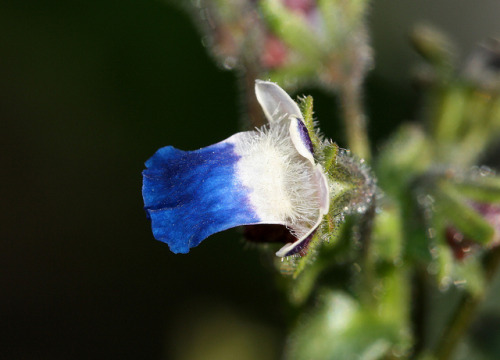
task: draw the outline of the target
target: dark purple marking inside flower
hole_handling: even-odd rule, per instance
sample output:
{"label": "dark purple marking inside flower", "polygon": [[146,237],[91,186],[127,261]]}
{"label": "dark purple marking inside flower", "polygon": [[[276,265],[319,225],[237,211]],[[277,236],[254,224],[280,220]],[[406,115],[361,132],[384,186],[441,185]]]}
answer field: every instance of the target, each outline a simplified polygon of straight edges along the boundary
{"label": "dark purple marking inside flower", "polygon": [[297,119],[298,126],[298,130],[302,141],[307,147],[311,154],[315,154],[314,153],[313,145],[308,132],[307,128],[304,123],[301,119]]}
{"label": "dark purple marking inside flower", "polygon": [[317,227],[315,230],[311,232],[311,234],[300,243],[284,255],[285,256],[289,256],[297,254],[301,253],[299,254],[303,257],[307,252],[308,247],[314,236],[317,230]]}

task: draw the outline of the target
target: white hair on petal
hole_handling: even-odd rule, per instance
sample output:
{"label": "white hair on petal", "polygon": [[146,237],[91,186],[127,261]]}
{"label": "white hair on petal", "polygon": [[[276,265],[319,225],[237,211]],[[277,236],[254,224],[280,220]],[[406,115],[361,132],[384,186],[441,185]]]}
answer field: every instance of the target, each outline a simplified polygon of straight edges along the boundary
{"label": "white hair on petal", "polygon": [[235,152],[242,157],[238,162],[238,176],[244,185],[251,190],[250,197],[251,204],[258,215],[265,223],[279,223],[288,226],[293,232],[295,236],[299,237],[307,233],[317,220],[320,206],[320,197],[314,167],[310,161],[299,154],[291,139],[289,129],[289,121],[277,122],[256,131],[244,133],[235,142]]}

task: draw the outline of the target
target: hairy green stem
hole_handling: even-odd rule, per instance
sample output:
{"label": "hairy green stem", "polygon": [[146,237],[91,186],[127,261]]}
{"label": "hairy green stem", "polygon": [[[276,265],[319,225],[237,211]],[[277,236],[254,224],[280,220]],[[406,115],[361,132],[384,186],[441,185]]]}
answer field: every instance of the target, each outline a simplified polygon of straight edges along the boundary
{"label": "hairy green stem", "polygon": [[371,157],[370,146],[367,131],[367,127],[365,115],[363,111],[361,96],[361,85],[356,81],[347,81],[340,93],[344,115],[344,120],[348,145],[350,149],[354,154],[369,162]]}
{"label": "hairy green stem", "polygon": [[[457,345],[469,327],[474,318],[477,309],[484,297],[483,295],[474,295],[470,293],[466,293],[462,298],[456,310],[446,328],[440,340],[437,345],[435,353],[435,357],[440,360],[446,360],[451,359]],[[500,248],[497,247],[490,252],[484,261],[485,276],[487,284],[490,283],[500,264]]]}

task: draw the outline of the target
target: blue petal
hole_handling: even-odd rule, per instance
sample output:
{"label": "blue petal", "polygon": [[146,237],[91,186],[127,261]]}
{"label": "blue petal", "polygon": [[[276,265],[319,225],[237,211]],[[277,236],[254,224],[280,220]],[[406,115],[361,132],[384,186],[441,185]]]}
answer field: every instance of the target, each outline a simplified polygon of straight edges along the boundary
{"label": "blue petal", "polygon": [[222,142],[196,151],[181,151],[170,146],[159,149],[146,163],[147,169],[143,171],[143,196],[146,210],[151,220],[153,232],[155,238],[168,244],[173,253],[187,253],[191,247],[197,246],[200,242],[212,234],[238,225],[258,223],[260,220],[251,207],[248,200],[249,190],[241,184],[236,174],[236,167],[239,157],[234,152],[234,144]]}

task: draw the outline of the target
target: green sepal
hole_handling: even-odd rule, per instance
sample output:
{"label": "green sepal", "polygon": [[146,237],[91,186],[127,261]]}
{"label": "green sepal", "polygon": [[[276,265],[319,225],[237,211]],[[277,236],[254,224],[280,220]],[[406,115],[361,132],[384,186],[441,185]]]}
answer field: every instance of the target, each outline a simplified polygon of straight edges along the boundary
{"label": "green sepal", "polygon": [[460,262],[455,262],[453,271],[451,276],[453,280],[453,284],[456,286],[465,288],[469,292],[475,296],[483,296],[486,288],[486,283],[484,271],[481,263],[479,257],[475,256],[471,256]]}
{"label": "green sepal", "polygon": [[496,176],[475,176],[469,177],[465,176],[464,179],[455,180],[449,182],[449,186],[457,193],[459,193],[466,198],[482,203],[500,203],[500,178]]}
{"label": "green sepal", "polygon": [[316,255],[317,249],[319,246],[321,241],[318,230],[310,243],[306,254],[298,259],[296,263],[296,267],[293,273],[293,279],[297,279],[302,272],[306,267],[314,262]]}
{"label": "green sepal", "polygon": [[292,273],[292,278],[290,282],[289,297],[292,304],[298,306],[304,303],[309,297],[316,286],[318,277],[328,268],[332,265],[332,256],[339,239],[341,232],[339,228],[339,220],[330,218],[327,214],[323,223],[317,231],[310,243],[306,253],[302,256],[294,259],[294,269]]}
{"label": "green sepal", "polygon": [[344,214],[364,212],[365,208],[371,201],[375,193],[376,185],[370,169],[360,160],[352,155],[347,151],[341,150],[334,144],[325,144],[323,151],[324,155],[322,165],[324,164],[324,168],[330,184],[330,204],[329,215],[335,217]]}
{"label": "green sepal", "polygon": [[315,151],[316,152],[321,151],[321,142],[317,133],[314,126],[313,98],[311,96],[307,96],[302,98],[299,104],[300,109],[302,113],[307,130]]}
{"label": "green sepal", "polygon": [[494,230],[490,224],[478,213],[465,203],[465,199],[457,192],[452,188],[441,185],[435,193],[436,200],[435,203],[436,211],[442,214],[443,218],[470,240],[485,245],[489,244],[492,240],[494,235]]}

